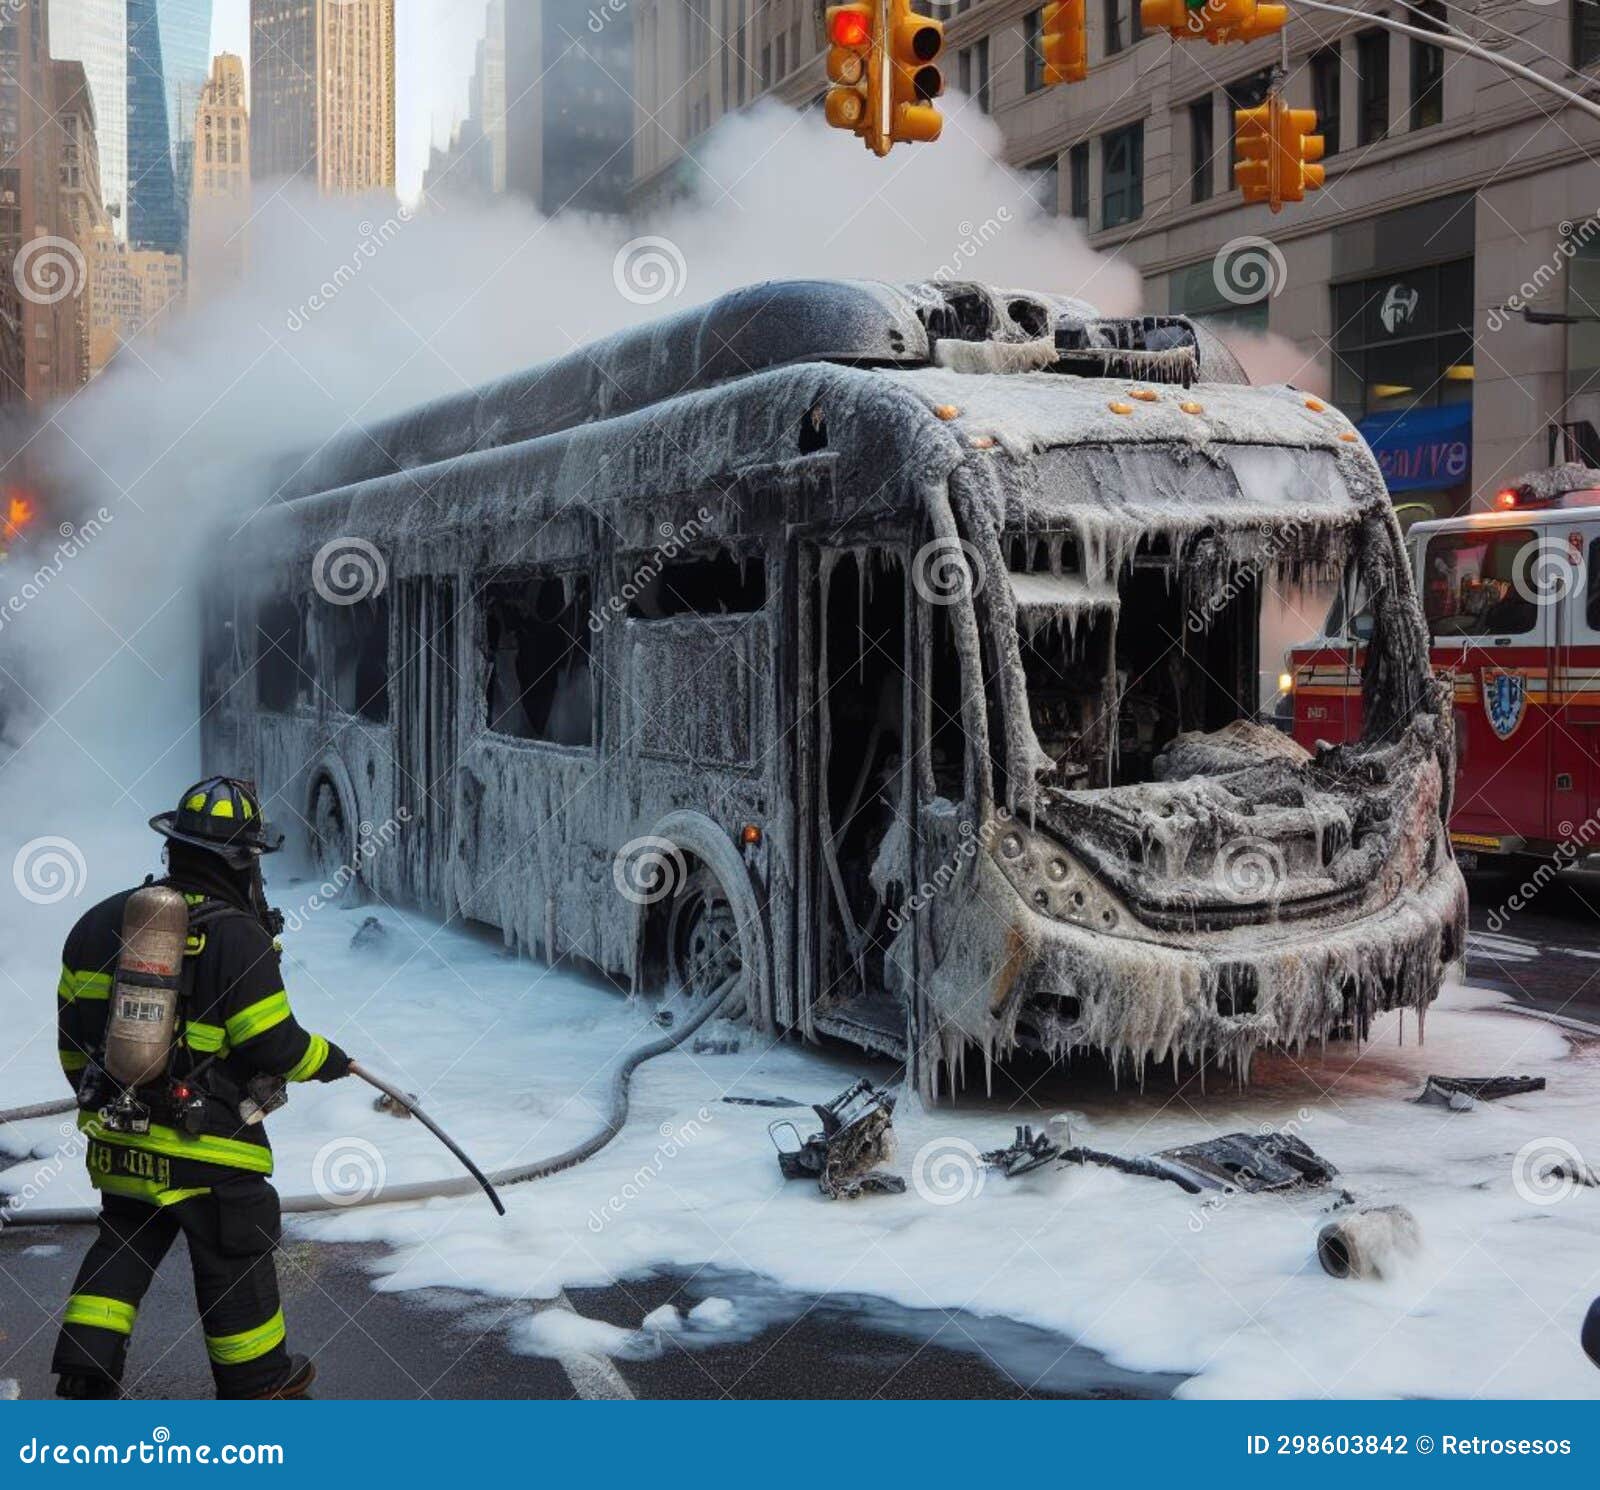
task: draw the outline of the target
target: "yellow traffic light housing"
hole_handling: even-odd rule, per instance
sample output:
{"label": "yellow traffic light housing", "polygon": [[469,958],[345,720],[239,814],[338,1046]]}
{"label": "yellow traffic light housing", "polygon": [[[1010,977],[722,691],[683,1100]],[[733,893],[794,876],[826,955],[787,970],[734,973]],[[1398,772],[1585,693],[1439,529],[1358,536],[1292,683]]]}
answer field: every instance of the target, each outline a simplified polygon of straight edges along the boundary
{"label": "yellow traffic light housing", "polygon": [[1140,11],[1141,22],[1145,30],[1165,30],[1176,40],[1205,40],[1214,45],[1235,41],[1252,41],[1281,31],[1288,18],[1288,6],[1261,0],[1141,0]]}
{"label": "yellow traffic light housing", "polygon": [[1052,0],[1043,9],[1041,37],[1044,60],[1043,81],[1048,85],[1083,81],[1087,74],[1088,56],[1086,0]]}
{"label": "yellow traffic light housing", "polygon": [[913,11],[909,0],[890,0],[891,86],[890,142],[930,142],[938,139],[942,131],[942,116],[932,103],[943,93],[943,76],[936,63],[943,49],[943,24]]}
{"label": "yellow traffic light housing", "polygon": [[1285,201],[1302,201],[1306,191],[1322,188],[1325,169],[1318,163],[1323,155],[1324,141],[1315,131],[1318,121],[1314,110],[1287,108],[1279,94],[1273,91],[1261,106],[1235,111],[1237,157],[1234,174],[1246,202],[1266,202],[1273,213],[1279,212]]}
{"label": "yellow traffic light housing", "polygon": [[835,128],[846,129],[864,137],[871,126],[873,85],[872,56],[875,42],[876,4],[863,2],[829,6],[826,11],[826,26],[829,44],[826,67],[828,78],[832,84],[824,99],[824,113],[828,123]]}

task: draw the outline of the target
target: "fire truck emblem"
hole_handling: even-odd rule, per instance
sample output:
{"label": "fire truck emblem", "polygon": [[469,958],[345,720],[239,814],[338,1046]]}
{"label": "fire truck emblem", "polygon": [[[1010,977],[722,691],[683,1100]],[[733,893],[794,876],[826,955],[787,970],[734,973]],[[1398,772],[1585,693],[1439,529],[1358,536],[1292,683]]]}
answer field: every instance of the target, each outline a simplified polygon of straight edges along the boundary
{"label": "fire truck emblem", "polygon": [[1515,735],[1524,718],[1527,695],[1526,675],[1517,671],[1486,671],[1482,674],[1482,696],[1486,715],[1496,736],[1503,741]]}

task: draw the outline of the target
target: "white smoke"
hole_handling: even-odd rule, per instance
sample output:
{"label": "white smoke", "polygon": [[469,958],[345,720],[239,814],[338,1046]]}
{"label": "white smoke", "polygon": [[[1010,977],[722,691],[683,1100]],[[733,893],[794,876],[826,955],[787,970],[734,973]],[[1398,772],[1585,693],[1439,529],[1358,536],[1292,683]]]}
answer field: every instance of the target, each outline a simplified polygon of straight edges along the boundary
{"label": "white smoke", "polygon": [[[43,532],[0,570],[0,937],[19,911],[60,931],[88,904],[155,864],[156,842],[142,825],[198,774],[196,600],[220,552],[249,550],[252,516],[267,499],[284,464],[343,430],[558,354],[599,334],[707,300],[731,288],[770,277],[963,278],[1079,294],[1114,312],[1136,309],[1140,279],[1130,266],[1091,252],[1076,224],[1040,213],[1028,181],[997,163],[1001,136],[991,121],[968,109],[939,145],[903,149],[881,162],[812,114],[765,106],[728,121],[709,138],[682,200],[631,225],[572,216],[547,221],[517,202],[423,204],[411,219],[395,203],[324,201],[296,186],[257,193],[248,284],[137,339],[109,372],[65,405],[27,453],[0,448],[0,483],[10,483],[47,448],[52,452]],[[63,836],[82,848],[89,868],[82,894],[42,909],[13,897],[4,873],[23,844]],[[41,588],[30,579],[54,546],[54,525],[104,508],[115,519]],[[670,278],[641,295],[618,262],[619,249],[636,238],[661,240],[658,265]],[[20,612],[2,609],[25,588],[35,592]]]}

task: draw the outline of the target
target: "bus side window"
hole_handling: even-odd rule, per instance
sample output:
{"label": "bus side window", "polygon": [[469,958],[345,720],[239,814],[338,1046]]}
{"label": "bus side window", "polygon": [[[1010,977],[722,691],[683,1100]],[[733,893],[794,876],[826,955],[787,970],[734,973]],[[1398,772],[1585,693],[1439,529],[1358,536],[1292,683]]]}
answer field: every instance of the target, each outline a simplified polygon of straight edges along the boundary
{"label": "bus side window", "polygon": [[628,609],[630,619],[658,620],[683,615],[721,615],[748,614],[762,609],[766,602],[766,573],[762,555],[755,553],[739,556],[723,547],[691,553],[663,562],[658,571],[644,580]]}
{"label": "bus side window", "polygon": [[591,610],[591,586],[587,574],[566,573],[486,586],[484,590],[487,659],[489,666],[487,710],[490,730],[516,738],[563,745],[592,745],[594,740],[594,690],[588,621]]}
{"label": "bus side window", "polygon": [[262,602],[257,608],[255,646],[258,704],[266,712],[289,713],[312,700],[314,686],[308,661],[305,612],[299,601],[287,596],[276,596]]}
{"label": "bus side window", "polygon": [[388,720],[389,606],[387,593],[347,605],[324,604],[319,616],[319,629],[327,647],[330,679],[327,685],[337,709],[380,724]]}

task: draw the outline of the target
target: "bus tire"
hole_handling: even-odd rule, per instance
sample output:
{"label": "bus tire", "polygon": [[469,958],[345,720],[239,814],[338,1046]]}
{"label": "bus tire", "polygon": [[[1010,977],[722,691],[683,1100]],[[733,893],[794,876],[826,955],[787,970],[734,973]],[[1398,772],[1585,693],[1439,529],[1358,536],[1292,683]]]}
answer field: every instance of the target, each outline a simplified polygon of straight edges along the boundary
{"label": "bus tire", "polygon": [[730,914],[738,942],[738,957],[745,977],[743,1004],[753,1024],[760,1029],[771,1029],[773,1013],[772,956],[762,902],[741,854],[726,830],[702,813],[681,811],[668,814],[653,827],[648,837],[671,844],[684,859],[685,873],[672,894],[652,905],[639,905],[635,931],[636,969],[658,968],[666,974],[674,958],[668,939],[674,935],[693,936],[696,928],[684,920],[708,912],[715,916]]}
{"label": "bus tire", "polygon": [[312,875],[321,881],[323,903],[346,906],[359,904],[362,898],[360,840],[360,826],[354,783],[342,759],[330,752],[315,763],[309,773],[304,819],[307,825],[307,859]]}

